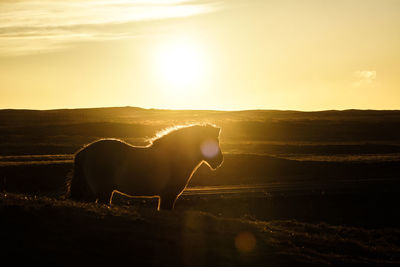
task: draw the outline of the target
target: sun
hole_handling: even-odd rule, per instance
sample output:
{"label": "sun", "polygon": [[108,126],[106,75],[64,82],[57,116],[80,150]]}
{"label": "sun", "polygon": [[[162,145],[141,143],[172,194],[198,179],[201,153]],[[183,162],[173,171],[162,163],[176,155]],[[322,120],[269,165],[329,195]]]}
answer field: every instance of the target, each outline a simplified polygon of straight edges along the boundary
{"label": "sun", "polygon": [[163,82],[163,85],[171,92],[177,92],[181,93],[184,91],[192,90],[200,84],[204,78],[205,70],[205,58],[199,46],[193,43],[185,41],[177,41],[164,44],[159,49],[157,57],[157,63],[159,71],[159,75]]}

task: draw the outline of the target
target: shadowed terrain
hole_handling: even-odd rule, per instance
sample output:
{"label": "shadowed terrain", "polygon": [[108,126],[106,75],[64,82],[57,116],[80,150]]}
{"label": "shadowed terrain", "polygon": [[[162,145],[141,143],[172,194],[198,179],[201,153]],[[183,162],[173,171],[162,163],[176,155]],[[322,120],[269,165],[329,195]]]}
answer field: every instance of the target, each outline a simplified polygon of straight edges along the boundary
{"label": "shadowed terrain", "polygon": [[[128,206],[119,206],[111,207],[94,204],[82,204],[70,201],[63,201],[46,198],[27,197],[20,195],[2,193],[0,197],[2,219],[0,226],[8,231],[2,231],[3,248],[2,255],[15,260],[11,263],[17,265],[25,263],[46,265],[69,266],[77,262],[81,265],[123,265],[127,264],[164,266],[169,265],[193,265],[197,266],[216,265],[258,265],[266,263],[270,266],[318,266],[327,264],[344,265],[400,264],[399,233],[396,229],[379,230],[368,230],[349,227],[303,223],[295,221],[276,221],[266,222],[241,218],[226,218],[196,211],[157,212],[153,209],[135,208]],[[24,258],[20,257],[22,251]]]}
{"label": "shadowed terrain", "polygon": [[[23,252],[24,257],[17,257],[15,264],[31,262],[53,265],[71,265],[78,257],[82,264],[119,265],[134,263],[140,265],[211,265],[265,265],[278,266],[335,264],[340,265],[394,265],[399,263],[400,185],[400,111],[360,111],[356,110],[313,112],[279,111],[187,111],[153,110],[125,107],[119,108],[37,111],[31,110],[0,110],[0,192],[1,234],[5,259],[14,259]],[[101,138],[119,138],[134,145],[144,145],[156,132],[169,126],[197,122],[215,123],[222,128],[221,145],[225,159],[221,168],[212,173],[204,165],[195,173],[188,188],[178,200],[174,212],[155,212],[156,199],[131,199],[118,195],[112,207],[63,200],[67,177],[71,176],[73,153],[85,144]]]}

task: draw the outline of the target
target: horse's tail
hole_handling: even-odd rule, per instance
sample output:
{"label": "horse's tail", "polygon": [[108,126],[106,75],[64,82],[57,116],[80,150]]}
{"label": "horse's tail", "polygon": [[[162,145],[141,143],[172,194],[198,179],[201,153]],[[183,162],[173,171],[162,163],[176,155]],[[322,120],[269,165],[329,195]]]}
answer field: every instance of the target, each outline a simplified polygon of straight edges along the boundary
{"label": "horse's tail", "polygon": [[82,154],[78,153],[75,155],[74,162],[74,167],[73,174],[66,197],[74,200],[81,201],[88,201],[93,200],[92,193],[90,190],[85,177],[83,169],[83,163]]}

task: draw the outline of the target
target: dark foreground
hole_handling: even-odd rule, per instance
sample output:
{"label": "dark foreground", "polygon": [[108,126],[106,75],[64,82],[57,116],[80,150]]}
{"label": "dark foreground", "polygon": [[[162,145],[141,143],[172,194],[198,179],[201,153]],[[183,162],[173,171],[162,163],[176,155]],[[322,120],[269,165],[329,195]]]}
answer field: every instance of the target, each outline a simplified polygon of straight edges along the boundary
{"label": "dark foreground", "polygon": [[[321,266],[325,265],[344,266],[400,266],[400,260],[400,117],[400,111],[360,111],[356,110],[313,112],[279,111],[184,111],[150,110],[127,107],[119,108],[35,111],[31,110],[0,110],[0,266],[24,265],[45,266]],[[225,160],[221,168],[214,172],[203,166],[197,170],[190,183],[190,187],[177,202],[173,212],[155,212],[156,200],[130,199],[118,196],[112,207],[61,200],[66,188],[66,179],[71,175],[73,154],[85,144],[101,138],[119,138],[134,145],[146,145],[148,137],[154,136],[157,131],[173,125],[205,122],[218,124],[223,129],[220,138]]]}
{"label": "dark foreground", "polygon": [[323,223],[303,223],[292,220],[267,222],[247,219],[235,219],[212,215],[204,212],[179,210],[170,212],[162,211],[157,213],[154,209],[143,207],[115,206],[111,207],[94,204],[85,204],[43,197],[27,197],[23,195],[1,193],[0,198],[0,210],[2,217],[0,223],[2,265],[9,266],[13,265],[68,266],[75,265],[106,266],[239,266],[243,265],[264,266],[295,266],[348,265],[400,265],[400,231],[393,229],[369,230],[355,227],[333,226]]}

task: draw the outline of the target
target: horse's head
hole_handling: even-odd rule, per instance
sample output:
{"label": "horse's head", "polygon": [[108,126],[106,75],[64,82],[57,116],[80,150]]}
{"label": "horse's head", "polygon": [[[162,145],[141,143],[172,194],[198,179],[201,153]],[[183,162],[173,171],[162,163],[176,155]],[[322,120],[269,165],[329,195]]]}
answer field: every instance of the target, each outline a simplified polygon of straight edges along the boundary
{"label": "horse's head", "polygon": [[163,147],[168,149],[171,154],[180,155],[189,161],[193,161],[197,164],[199,160],[207,163],[214,170],[222,164],[223,160],[223,156],[219,144],[219,140],[220,128],[209,124],[205,125],[195,125],[171,128],[164,131],[159,134],[154,138],[150,140],[153,147]]}
{"label": "horse's head", "polygon": [[219,144],[219,140],[220,128],[215,127],[210,125],[204,126],[204,128],[205,132],[201,141],[200,145],[200,149],[202,156],[203,160],[214,170],[218,168],[222,163],[223,161],[223,157]]}

